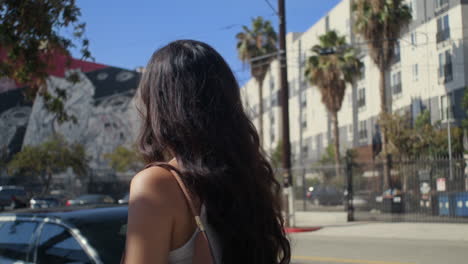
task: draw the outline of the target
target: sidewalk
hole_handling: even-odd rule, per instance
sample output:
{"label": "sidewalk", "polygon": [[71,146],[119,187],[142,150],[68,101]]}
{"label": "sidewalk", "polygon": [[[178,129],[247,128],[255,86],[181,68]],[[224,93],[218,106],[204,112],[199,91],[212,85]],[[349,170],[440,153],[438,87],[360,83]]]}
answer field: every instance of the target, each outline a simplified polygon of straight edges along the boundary
{"label": "sidewalk", "polygon": [[341,225],[348,225],[346,212],[312,212],[296,211],[295,216],[295,221],[296,227],[321,227]]}
{"label": "sidewalk", "polygon": [[369,222],[346,222],[346,214],[334,212],[330,213],[322,212],[296,212],[296,226],[303,227],[322,227],[322,229],[314,232],[304,233],[304,235],[339,237],[389,238],[398,239],[427,240],[461,241],[468,242],[468,224],[442,223],[413,223],[399,222],[395,223]]}

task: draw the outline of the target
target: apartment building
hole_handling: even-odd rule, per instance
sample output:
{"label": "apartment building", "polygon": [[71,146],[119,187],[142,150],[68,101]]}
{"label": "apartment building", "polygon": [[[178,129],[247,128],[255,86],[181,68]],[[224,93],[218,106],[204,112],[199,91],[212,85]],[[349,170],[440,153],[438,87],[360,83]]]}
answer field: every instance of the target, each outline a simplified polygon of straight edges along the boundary
{"label": "apartment building", "polygon": [[[413,21],[402,33],[396,51],[397,55],[390,70],[386,74],[386,84],[387,96],[393,112],[408,112],[413,119],[426,109],[430,111],[432,122],[441,121],[446,124],[448,120],[456,126],[465,117],[461,105],[462,95],[467,84],[468,68],[468,0],[407,0],[413,12]],[[343,0],[304,33],[288,33],[287,38],[287,57],[289,92],[290,138],[293,166],[301,166],[318,160],[323,154],[326,147],[333,142],[331,119],[322,102],[319,90],[308,83],[304,77],[305,59],[311,55],[311,47],[319,43],[318,37],[330,30],[335,30],[339,33],[346,36],[348,43],[360,49],[363,63],[362,76],[354,85],[348,85],[342,107],[338,115],[341,148],[342,152],[350,148],[369,148],[377,129],[376,124],[380,108],[379,85],[379,72],[367,53],[366,43],[353,32],[352,0]],[[263,84],[263,93],[264,113],[258,113],[258,84],[252,78],[241,87],[245,107],[255,125],[259,126],[259,115],[263,114],[264,132],[262,136],[264,149],[268,152],[274,151],[281,138],[281,114],[279,95],[279,64],[276,59],[271,65]]]}

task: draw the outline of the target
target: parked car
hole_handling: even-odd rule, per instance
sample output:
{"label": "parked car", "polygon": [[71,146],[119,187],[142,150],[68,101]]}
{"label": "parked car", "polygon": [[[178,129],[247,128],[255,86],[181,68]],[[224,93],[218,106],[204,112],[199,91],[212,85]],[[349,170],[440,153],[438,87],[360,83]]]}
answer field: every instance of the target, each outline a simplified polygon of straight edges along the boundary
{"label": "parked car", "polygon": [[126,206],[120,206],[104,207],[94,206],[92,207],[63,207],[59,209],[24,209],[0,214],[0,263],[23,263],[50,264],[54,263],[109,264],[120,263],[121,254],[124,249],[128,210]]}
{"label": "parked car", "polygon": [[90,205],[107,204],[111,204],[115,203],[114,199],[111,197],[107,195],[97,194],[86,194],[73,199],[71,199],[66,202],[66,206],[85,205]]}
{"label": "parked car", "polygon": [[31,208],[48,208],[57,207],[61,205],[59,198],[52,196],[38,196],[40,197],[35,197],[31,198],[30,203],[29,201],[30,207]]}
{"label": "parked car", "polygon": [[28,205],[28,199],[27,194],[22,186],[0,186],[0,209],[4,210],[5,209],[10,209],[10,210],[23,207],[27,207]]}
{"label": "parked car", "polygon": [[310,187],[306,195],[309,200],[315,205],[339,205],[343,204],[344,194],[341,190],[334,186],[330,185],[319,185]]}
{"label": "parked car", "polygon": [[120,199],[118,201],[119,204],[128,204],[129,200],[129,193],[126,194]]}

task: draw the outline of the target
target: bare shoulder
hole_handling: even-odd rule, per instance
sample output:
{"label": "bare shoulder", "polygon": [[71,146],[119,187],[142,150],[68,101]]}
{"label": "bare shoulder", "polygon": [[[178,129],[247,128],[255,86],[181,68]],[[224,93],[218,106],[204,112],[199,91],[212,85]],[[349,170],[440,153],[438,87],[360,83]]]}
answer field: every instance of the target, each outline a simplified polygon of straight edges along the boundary
{"label": "bare shoulder", "polygon": [[143,170],[134,176],[131,182],[130,191],[130,205],[138,201],[143,201],[148,204],[158,205],[158,207],[166,205],[176,197],[178,193],[178,187],[177,182],[171,173],[167,169],[155,166]]}
{"label": "bare shoulder", "polygon": [[177,212],[173,205],[177,192],[177,183],[170,172],[160,167],[152,167],[144,170],[135,175],[131,182],[130,191],[126,249],[126,263],[168,263],[167,257],[169,253],[172,237],[172,232],[174,225]]}

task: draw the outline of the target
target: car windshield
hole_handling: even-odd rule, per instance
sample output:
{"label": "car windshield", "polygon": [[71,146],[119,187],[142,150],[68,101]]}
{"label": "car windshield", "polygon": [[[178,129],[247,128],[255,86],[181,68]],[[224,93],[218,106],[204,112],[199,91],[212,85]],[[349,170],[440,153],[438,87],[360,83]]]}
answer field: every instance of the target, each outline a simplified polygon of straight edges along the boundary
{"label": "car windshield", "polygon": [[127,215],[123,213],[123,215],[100,221],[88,222],[78,226],[78,228],[83,236],[87,239],[88,243],[95,249],[96,249],[99,256],[103,263],[120,263],[121,253],[124,249],[127,224]]}

